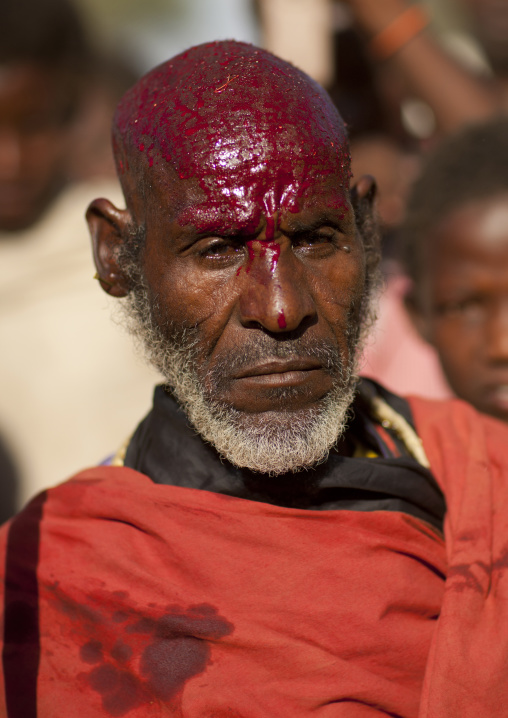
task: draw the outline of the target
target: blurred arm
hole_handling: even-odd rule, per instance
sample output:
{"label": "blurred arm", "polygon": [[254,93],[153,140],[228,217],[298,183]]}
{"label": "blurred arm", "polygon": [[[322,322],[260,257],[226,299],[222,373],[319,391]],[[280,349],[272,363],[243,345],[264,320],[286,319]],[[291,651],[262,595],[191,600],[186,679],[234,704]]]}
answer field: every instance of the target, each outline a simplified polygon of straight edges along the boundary
{"label": "blurred arm", "polygon": [[332,19],[332,9],[331,0],[270,0],[260,0],[260,7],[265,48],[284,59],[294,64],[323,85],[328,86],[333,78]]}
{"label": "blurred arm", "polygon": [[[439,129],[444,132],[450,132],[467,122],[480,121],[502,110],[502,99],[501,94],[494,84],[476,77],[447,54],[432,37],[425,28],[399,49],[386,61],[392,63],[403,75],[412,92],[426,102],[434,111]],[[388,27],[411,6],[403,0],[344,0],[351,9],[357,24],[370,41]]]}

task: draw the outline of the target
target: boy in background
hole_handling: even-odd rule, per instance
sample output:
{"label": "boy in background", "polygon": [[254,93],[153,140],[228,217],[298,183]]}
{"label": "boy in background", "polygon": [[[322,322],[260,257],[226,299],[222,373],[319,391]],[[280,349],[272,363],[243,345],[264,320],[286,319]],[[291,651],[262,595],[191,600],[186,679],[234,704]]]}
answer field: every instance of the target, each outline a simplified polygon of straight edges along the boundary
{"label": "boy in background", "polygon": [[411,193],[406,220],[402,233],[402,259],[413,284],[405,302],[418,331],[437,351],[448,382],[455,393],[481,411],[508,422],[508,120],[498,119],[487,124],[470,127],[445,141],[429,159]]}

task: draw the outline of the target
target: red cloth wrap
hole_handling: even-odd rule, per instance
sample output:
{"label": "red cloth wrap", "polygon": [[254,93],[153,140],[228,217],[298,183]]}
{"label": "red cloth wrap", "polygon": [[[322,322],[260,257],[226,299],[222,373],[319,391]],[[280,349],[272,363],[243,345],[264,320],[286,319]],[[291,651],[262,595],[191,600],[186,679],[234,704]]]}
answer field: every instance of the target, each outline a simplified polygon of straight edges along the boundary
{"label": "red cloth wrap", "polygon": [[441,615],[430,651],[420,711],[420,718],[501,718],[507,715],[508,672],[508,429],[504,424],[481,415],[462,401],[432,402],[411,398],[410,404],[419,434],[422,440],[434,474],[446,497],[445,534],[448,570]]}
{"label": "red cloth wrap", "polygon": [[432,466],[447,495],[446,553],[451,567],[445,587],[445,545],[433,529],[413,517],[394,512],[306,511],[275,507],[195,490],[157,485],[133,470],[103,467],[88,470],[34,502],[0,533],[0,550],[5,556],[7,543],[5,603],[10,617],[3,653],[5,687],[1,688],[0,715],[10,718],[95,718],[99,716],[180,716],[186,718],[250,718],[315,715],[325,718],[353,718],[388,714],[410,718],[495,717],[505,715],[503,684],[507,671],[507,606],[503,564],[506,559],[507,525],[500,462],[506,446],[507,431],[492,420],[481,419],[461,403],[439,404],[414,400],[412,408]]}

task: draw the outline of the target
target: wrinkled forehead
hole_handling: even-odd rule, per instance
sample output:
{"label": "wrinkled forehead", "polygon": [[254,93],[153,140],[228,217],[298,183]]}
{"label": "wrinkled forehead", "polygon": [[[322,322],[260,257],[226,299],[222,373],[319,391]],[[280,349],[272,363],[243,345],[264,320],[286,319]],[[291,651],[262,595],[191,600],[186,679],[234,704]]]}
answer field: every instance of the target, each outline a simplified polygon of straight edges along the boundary
{"label": "wrinkled forehead", "polygon": [[295,211],[299,202],[309,193],[317,178],[333,177],[338,186],[348,189],[350,177],[349,151],[343,122],[323,89],[304,74],[276,57],[248,45],[230,42],[199,46],[152,71],[123,98],[115,116],[115,131],[117,162],[120,174],[130,172],[135,165],[146,176],[160,177],[166,167],[182,180],[193,180],[199,184],[205,201],[213,194],[238,203],[251,201],[253,193],[260,200],[263,187],[270,188],[271,201]]}

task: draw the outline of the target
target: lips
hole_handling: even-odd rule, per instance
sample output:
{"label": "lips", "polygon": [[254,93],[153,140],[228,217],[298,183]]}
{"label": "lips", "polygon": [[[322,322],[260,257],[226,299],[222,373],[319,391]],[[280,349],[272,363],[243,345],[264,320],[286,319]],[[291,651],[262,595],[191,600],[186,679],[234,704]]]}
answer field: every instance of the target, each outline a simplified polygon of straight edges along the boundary
{"label": "lips", "polygon": [[265,377],[271,375],[279,375],[288,373],[305,372],[322,369],[322,364],[318,361],[314,359],[305,359],[280,360],[270,360],[242,370],[236,377],[238,379],[260,377]]}
{"label": "lips", "polygon": [[223,380],[220,400],[229,404],[239,411],[249,414],[277,411],[296,411],[309,408],[322,400],[325,395],[333,388],[334,382],[333,371],[329,370],[326,358],[308,357],[261,357],[253,355],[250,359],[250,364],[231,366],[231,372],[226,381]]}
{"label": "lips", "polygon": [[323,365],[319,361],[308,359],[300,359],[282,360],[278,359],[264,362],[244,369],[239,372],[234,380],[237,385],[250,393],[258,391],[262,395],[266,391],[291,387],[295,389],[299,387],[307,392],[322,394],[330,388],[331,377],[323,372]]}

